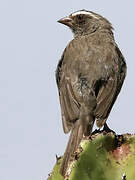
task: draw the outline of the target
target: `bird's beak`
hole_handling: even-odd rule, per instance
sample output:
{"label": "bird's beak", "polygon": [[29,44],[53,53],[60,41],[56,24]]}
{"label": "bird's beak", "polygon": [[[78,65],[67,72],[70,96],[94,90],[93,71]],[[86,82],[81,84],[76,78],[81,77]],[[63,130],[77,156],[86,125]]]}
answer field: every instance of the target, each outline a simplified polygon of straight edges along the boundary
{"label": "bird's beak", "polygon": [[71,17],[66,17],[64,18],[63,18],[57,21],[58,22],[68,26],[71,27],[73,23],[73,21]]}

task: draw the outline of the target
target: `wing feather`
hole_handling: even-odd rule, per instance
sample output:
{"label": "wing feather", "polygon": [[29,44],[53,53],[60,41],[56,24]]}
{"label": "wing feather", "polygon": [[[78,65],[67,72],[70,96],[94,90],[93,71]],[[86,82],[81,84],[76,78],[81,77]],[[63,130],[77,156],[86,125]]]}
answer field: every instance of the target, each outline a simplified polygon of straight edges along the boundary
{"label": "wing feather", "polygon": [[108,116],[115,101],[117,96],[117,77],[115,76],[113,77],[112,77],[108,80],[106,84],[102,86],[97,97],[97,106],[95,111],[95,115],[97,120],[97,125],[98,127],[102,127],[104,124]]}
{"label": "wing feather", "polygon": [[73,91],[71,87],[65,79],[62,84],[62,87],[60,91],[60,101],[62,113],[62,119],[64,132],[67,133],[69,132],[73,124],[79,117],[79,109],[77,104],[76,106],[76,101],[74,97]]}
{"label": "wing feather", "polygon": [[59,61],[56,72],[56,80],[59,91],[59,95],[61,108],[62,118],[63,129],[65,133],[67,133],[71,130],[71,126],[72,128],[74,122],[79,118],[79,105],[75,97],[72,86],[71,81],[68,81],[66,76],[65,78],[64,70],[63,72],[62,68],[63,57],[62,55],[62,59]]}

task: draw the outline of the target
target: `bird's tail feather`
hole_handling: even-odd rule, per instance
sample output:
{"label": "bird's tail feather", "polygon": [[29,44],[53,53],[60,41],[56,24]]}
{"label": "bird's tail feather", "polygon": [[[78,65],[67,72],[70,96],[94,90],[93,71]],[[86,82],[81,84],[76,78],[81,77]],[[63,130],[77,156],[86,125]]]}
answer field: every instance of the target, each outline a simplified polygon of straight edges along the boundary
{"label": "bird's tail feather", "polygon": [[69,141],[65,152],[64,155],[60,171],[60,173],[64,176],[66,172],[69,162],[70,161],[73,154],[76,150],[82,139],[83,135],[83,128],[80,122],[80,120],[77,120],[76,123],[75,123],[70,135]]}

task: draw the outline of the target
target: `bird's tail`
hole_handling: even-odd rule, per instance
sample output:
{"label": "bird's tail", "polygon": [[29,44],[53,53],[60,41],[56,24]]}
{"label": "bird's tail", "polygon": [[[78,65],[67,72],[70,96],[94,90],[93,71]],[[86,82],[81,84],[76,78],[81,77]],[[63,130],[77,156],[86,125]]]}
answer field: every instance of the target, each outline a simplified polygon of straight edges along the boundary
{"label": "bird's tail", "polygon": [[80,122],[79,121],[81,120],[77,120],[75,123],[73,128],[72,129],[69,140],[67,146],[66,151],[65,151],[61,167],[60,172],[63,176],[65,175],[69,162],[70,161],[73,154],[76,150],[82,139],[83,135],[83,128]]}

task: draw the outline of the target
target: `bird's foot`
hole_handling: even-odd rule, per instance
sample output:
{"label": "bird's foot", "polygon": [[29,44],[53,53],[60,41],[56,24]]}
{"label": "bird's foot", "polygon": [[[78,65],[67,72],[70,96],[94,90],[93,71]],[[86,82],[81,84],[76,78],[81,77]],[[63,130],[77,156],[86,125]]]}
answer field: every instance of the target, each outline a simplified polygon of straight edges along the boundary
{"label": "bird's foot", "polygon": [[93,135],[94,135],[101,132],[100,129],[96,129],[90,134]]}
{"label": "bird's foot", "polygon": [[112,132],[114,134],[116,133],[111,129],[108,127],[107,123],[104,124],[103,132],[107,132],[106,133]]}

